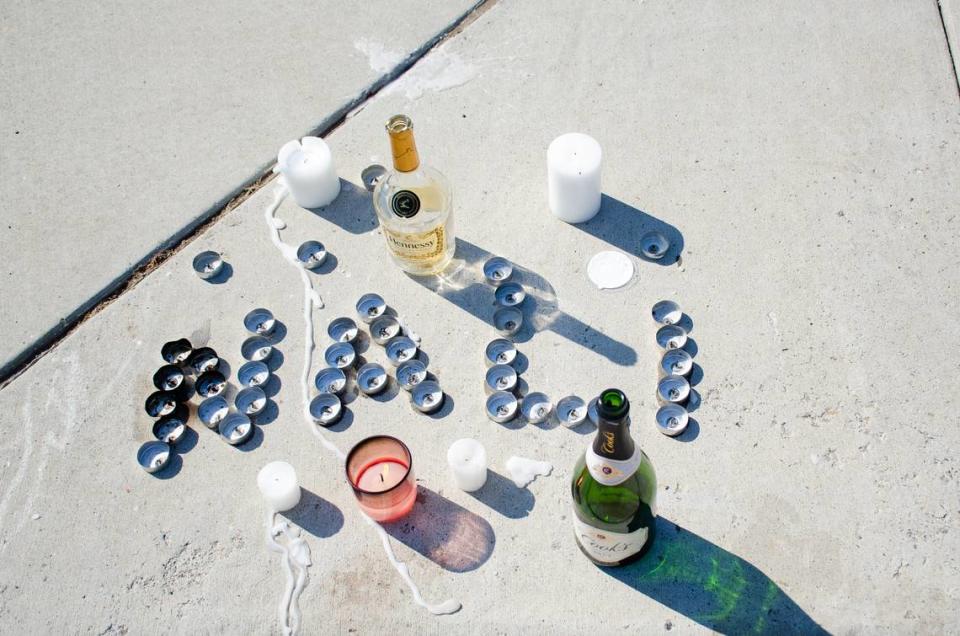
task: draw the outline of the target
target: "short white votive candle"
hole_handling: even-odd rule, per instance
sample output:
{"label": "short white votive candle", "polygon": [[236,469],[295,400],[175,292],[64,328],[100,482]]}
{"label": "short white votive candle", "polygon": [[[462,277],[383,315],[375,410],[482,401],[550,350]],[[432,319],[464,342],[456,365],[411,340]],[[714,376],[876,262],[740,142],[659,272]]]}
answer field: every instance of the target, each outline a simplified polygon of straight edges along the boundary
{"label": "short white votive candle", "polygon": [[466,492],[472,492],[478,490],[485,484],[487,477],[487,456],[484,448],[479,441],[465,438],[455,441],[448,450],[447,458],[457,487]]}
{"label": "short white votive candle", "polygon": [[279,151],[276,171],[284,176],[289,190],[298,205],[307,208],[315,208],[327,205],[338,196],[340,189],[340,181],[337,176],[330,149],[323,139],[316,137],[304,137],[301,141],[293,140],[284,145]]}
{"label": "short white votive candle", "polygon": [[594,217],[600,209],[601,201],[601,168],[602,152],[599,143],[590,136],[580,133],[568,133],[555,138],[549,146],[547,153],[548,175],[548,203],[551,210],[556,217],[569,223],[579,223],[587,221]]}
{"label": "short white votive candle", "polygon": [[258,487],[270,510],[277,512],[282,512],[292,509],[299,503],[301,496],[301,489],[294,469],[289,463],[281,461],[275,461],[267,464],[259,472],[257,478]]}

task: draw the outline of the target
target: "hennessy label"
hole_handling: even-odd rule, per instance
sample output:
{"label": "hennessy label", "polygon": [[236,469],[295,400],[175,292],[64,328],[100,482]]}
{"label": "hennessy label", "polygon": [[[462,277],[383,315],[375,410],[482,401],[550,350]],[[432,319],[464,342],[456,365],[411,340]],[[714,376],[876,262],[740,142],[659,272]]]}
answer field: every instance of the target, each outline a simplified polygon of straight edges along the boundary
{"label": "hennessy label", "polygon": [[382,227],[389,249],[400,258],[408,260],[429,260],[440,256],[445,250],[445,235],[444,228],[440,226],[428,232],[411,234],[394,232],[385,227]]}
{"label": "hennessy label", "polygon": [[609,532],[587,525],[574,515],[574,526],[577,539],[584,550],[594,559],[599,562],[613,564],[621,561],[641,551],[648,540],[649,528],[642,528],[630,533],[625,534]]}

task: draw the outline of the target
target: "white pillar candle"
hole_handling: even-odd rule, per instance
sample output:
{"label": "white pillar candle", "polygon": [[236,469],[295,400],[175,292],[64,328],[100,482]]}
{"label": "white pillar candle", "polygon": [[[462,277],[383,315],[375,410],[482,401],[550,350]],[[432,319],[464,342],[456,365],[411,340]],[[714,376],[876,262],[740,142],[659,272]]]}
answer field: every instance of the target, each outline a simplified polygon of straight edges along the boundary
{"label": "white pillar candle", "polygon": [[472,439],[461,439],[454,442],[448,450],[447,458],[457,487],[466,492],[471,492],[479,489],[485,484],[487,477],[487,458],[485,450],[480,442]]}
{"label": "white pillar candle", "polygon": [[301,491],[294,468],[288,462],[278,461],[267,463],[259,472],[257,478],[258,487],[270,510],[276,512],[283,512],[291,509],[299,503],[301,495]]}
{"label": "white pillar candle", "polygon": [[548,202],[551,210],[555,216],[569,223],[579,223],[587,221],[594,217],[601,207],[601,166],[602,152],[599,143],[590,136],[580,133],[568,133],[555,138],[549,146],[547,153],[548,175]]}
{"label": "white pillar candle", "polygon": [[285,144],[279,151],[276,171],[283,175],[292,196],[299,205],[306,208],[315,208],[327,205],[338,196],[340,189],[340,182],[337,176],[330,149],[323,139],[316,137],[305,137],[300,141],[294,140]]}

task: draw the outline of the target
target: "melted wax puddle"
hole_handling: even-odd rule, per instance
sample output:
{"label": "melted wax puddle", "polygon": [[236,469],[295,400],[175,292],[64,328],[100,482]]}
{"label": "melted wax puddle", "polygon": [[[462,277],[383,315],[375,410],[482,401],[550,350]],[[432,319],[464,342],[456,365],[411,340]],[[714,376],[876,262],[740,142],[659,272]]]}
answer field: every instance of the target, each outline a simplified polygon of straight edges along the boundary
{"label": "melted wax puddle", "polygon": [[[275,525],[275,513],[271,512],[267,517],[266,530],[266,542],[269,549],[282,555],[281,559],[286,575],[286,587],[277,612],[284,636],[296,634],[300,628],[301,613],[299,607],[299,597],[309,581],[307,569],[312,563],[309,545],[300,535],[299,529],[292,529],[286,521]],[[275,537],[284,534],[287,539],[286,545],[277,542]],[[296,579],[293,575],[296,570]]]}
{"label": "melted wax puddle", "polygon": [[[299,270],[304,292],[303,316],[305,325],[305,359],[301,382],[303,405],[303,414],[308,427],[325,447],[332,453],[336,455],[342,464],[347,456],[319,431],[313,421],[309,411],[310,393],[310,373],[312,354],[315,347],[312,315],[313,307],[323,308],[324,304],[321,297],[313,288],[309,274],[296,257],[296,249],[282,241],[279,234],[279,228],[274,215],[288,192],[285,182],[281,178],[272,202],[266,207],[264,215],[274,243],[286,259]],[[437,605],[428,604],[423,598],[418,587],[411,577],[407,565],[398,560],[389,541],[389,536],[380,525],[361,512],[365,520],[378,532],[388,559],[406,583],[416,603],[435,615],[451,614],[461,610],[462,604],[451,598]]]}
{"label": "melted wax puddle", "polygon": [[548,476],[552,471],[552,465],[548,462],[529,459],[515,456],[511,456],[506,462],[505,466],[511,478],[517,487],[521,488],[525,487],[535,480],[537,476]]}

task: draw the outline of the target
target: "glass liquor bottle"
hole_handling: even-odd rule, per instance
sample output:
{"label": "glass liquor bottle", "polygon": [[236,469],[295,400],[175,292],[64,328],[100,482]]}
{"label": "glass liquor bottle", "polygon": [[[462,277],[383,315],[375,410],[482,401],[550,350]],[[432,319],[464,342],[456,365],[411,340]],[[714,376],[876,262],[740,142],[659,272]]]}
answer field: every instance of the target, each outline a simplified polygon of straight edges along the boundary
{"label": "glass liquor bottle", "polygon": [[379,180],[373,194],[374,203],[389,253],[396,264],[408,273],[416,275],[430,275],[440,272],[452,259],[455,249],[452,207],[452,192],[446,179],[439,171],[421,164],[415,142],[412,121],[406,115],[395,115],[388,121],[386,128],[390,138],[394,168]]}
{"label": "glass liquor bottle", "polygon": [[597,398],[598,428],[595,439],[576,465],[571,486],[573,499],[575,536],[581,551],[597,565],[612,566],[624,565],[640,557],[653,542],[655,531],[656,507],[656,478],[652,464],[644,452],[635,444],[629,433],[629,402],[624,393],[617,389],[607,389]]}

